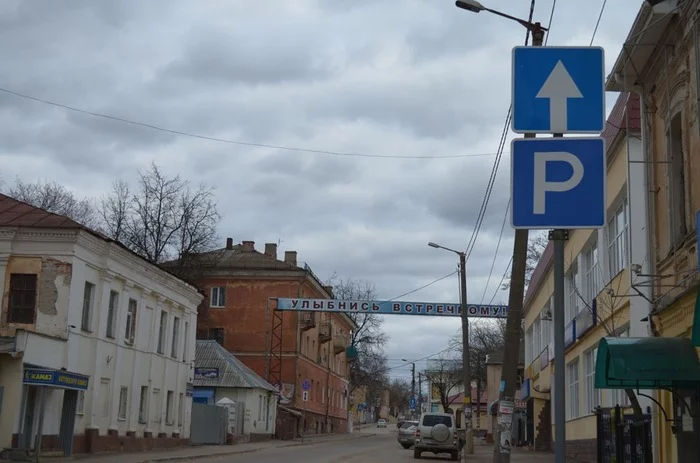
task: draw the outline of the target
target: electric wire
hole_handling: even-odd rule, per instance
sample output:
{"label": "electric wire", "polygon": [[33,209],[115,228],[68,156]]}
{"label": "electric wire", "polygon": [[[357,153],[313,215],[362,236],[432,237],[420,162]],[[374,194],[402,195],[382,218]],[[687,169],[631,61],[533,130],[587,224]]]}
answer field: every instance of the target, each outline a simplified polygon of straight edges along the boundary
{"label": "electric wire", "polygon": [[416,155],[385,155],[334,151],[328,150],[306,148],[241,141],[216,137],[181,131],[125,118],[91,111],[21,93],[0,87],[0,91],[17,97],[65,109],[71,111],[91,116],[110,120],[126,124],[186,137],[222,143],[245,146],[267,148],[281,150],[348,157],[380,158],[393,159],[458,159],[499,155],[496,153],[478,153],[472,154],[424,156]]}
{"label": "electric wire", "polygon": [[506,223],[511,204],[511,200],[510,198],[506,207],[499,236],[494,254],[494,255],[487,279],[481,299],[480,304],[483,304],[493,272],[497,259],[498,253],[500,246],[504,233]]}
{"label": "electric wire", "polygon": [[493,304],[493,302],[498,294],[509,271],[511,267],[513,259],[512,255],[510,259],[510,260],[502,277],[490,301],[489,300],[489,305]]}
{"label": "electric wire", "polygon": [[602,17],[604,13],[607,1],[608,0],[603,0],[599,15],[595,26],[592,35],[589,45],[591,47],[593,43],[597,33],[601,20]]}

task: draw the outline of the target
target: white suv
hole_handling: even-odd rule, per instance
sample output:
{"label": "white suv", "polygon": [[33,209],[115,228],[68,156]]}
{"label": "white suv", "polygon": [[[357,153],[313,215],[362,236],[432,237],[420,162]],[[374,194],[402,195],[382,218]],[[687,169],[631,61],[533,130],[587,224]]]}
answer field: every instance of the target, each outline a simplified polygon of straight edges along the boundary
{"label": "white suv", "polygon": [[436,455],[440,453],[449,453],[453,461],[459,460],[460,446],[459,438],[453,414],[441,413],[423,413],[421,416],[415,432],[414,458],[420,459],[422,452],[431,452]]}

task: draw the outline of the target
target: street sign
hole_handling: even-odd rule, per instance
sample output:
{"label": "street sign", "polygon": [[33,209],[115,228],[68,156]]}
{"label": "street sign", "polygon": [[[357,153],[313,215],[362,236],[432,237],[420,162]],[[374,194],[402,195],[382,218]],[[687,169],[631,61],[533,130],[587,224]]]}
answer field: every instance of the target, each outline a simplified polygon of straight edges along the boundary
{"label": "street sign", "polygon": [[411,397],[409,406],[410,410],[415,410],[416,406],[416,401],[415,397]]}
{"label": "street sign", "polygon": [[311,384],[308,379],[306,379],[302,382],[301,387],[303,391],[309,391],[311,388]]}
{"label": "street sign", "polygon": [[512,200],[511,219],[513,228],[542,229],[558,229],[599,228],[605,225],[606,183],[606,165],[604,139],[596,137],[580,138],[515,139],[511,143],[511,196]]}
{"label": "street sign", "polygon": [[308,390],[304,390],[302,394],[302,399],[304,402],[308,401],[308,394],[309,394]]}
{"label": "street sign", "polygon": [[605,98],[604,83],[605,79],[604,58],[604,51],[602,47],[524,47],[513,47],[512,60],[512,101],[513,107],[512,130],[517,133],[599,133],[604,130],[605,118]]}

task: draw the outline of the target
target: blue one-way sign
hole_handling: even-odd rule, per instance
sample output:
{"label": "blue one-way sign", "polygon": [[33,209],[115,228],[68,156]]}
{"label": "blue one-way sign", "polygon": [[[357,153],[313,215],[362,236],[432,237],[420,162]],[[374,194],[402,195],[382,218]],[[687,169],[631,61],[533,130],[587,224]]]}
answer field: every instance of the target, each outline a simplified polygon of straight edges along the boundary
{"label": "blue one-way sign", "polygon": [[603,138],[580,138],[513,139],[511,150],[511,190],[512,205],[511,220],[513,228],[548,229],[600,228],[605,225],[606,175],[605,145]]}
{"label": "blue one-way sign", "polygon": [[415,397],[411,397],[410,400],[409,406],[410,410],[415,410],[416,406],[416,401]]}
{"label": "blue one-way sign", "polygon": [[603,47],[514,47],[512,58],[513,63],[512,78],[512,99],[513,107],[512,130],[517,133],[599,133],[604,130],[605,116],[605,97],[604,86],[605,76]]}

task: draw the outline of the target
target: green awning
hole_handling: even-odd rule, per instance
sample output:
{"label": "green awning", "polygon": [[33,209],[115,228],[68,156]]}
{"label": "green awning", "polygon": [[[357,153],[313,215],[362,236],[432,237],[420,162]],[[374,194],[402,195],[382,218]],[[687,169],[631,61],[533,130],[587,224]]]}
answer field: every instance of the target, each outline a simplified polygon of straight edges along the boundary
{"label": "green awning", "polygon": [[657,389],[700,384],[700,364],[695,348],[689,338],[669,338],[651,337],[647,338],[607,337],[599,340],[595,371],[595,389]]}

